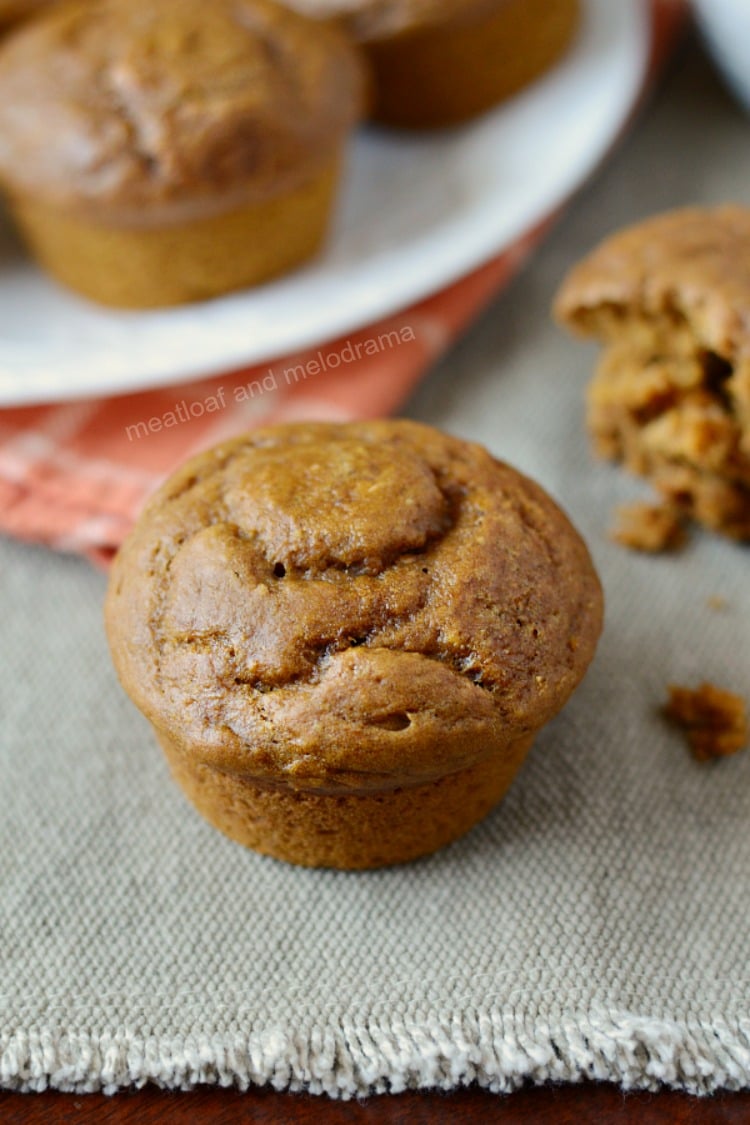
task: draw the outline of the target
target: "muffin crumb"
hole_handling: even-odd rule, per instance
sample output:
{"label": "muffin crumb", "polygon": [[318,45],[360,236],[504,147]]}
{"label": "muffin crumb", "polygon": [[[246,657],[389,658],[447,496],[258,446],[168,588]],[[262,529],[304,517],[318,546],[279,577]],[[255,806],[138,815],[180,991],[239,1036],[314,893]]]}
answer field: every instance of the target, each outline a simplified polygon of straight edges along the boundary
{"label": "muffin crumb", "polygon": [[706,601],[707,607],[716,612],[724,612],[728,607],[728,602],[726,598],[720,595],[709,595]]}
{"label": "muffin crumb", "polygon": [[616,511],[616,524],[610,534],[611,539],[619,544],[632,550],[649,553],[656,553],[679,550],[685,545],[686,539],[683,520],[679,511],[669,504],[655,504],[644,502],[636,502],[619,506]]}
{"label": "muffin crumb", "polygon": [[669,700],[664,709],[665,716],[683,729],[694,757],[699,761],[707,761],[732,755],[746,747],[750,736],[746,703],[741,696],[718,687],[706,681],[695,690],[676,685],[669,685]]}

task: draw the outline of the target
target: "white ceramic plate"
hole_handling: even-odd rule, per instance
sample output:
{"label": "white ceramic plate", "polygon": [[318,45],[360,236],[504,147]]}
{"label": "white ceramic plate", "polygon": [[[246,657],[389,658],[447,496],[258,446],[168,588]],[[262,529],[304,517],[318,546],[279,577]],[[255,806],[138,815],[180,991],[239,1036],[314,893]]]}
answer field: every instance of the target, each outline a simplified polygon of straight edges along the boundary
{"label": "white ceramic plate", "polygon": [[638,94],[648,49],[648,20],[641,0],[586,0],[584,25],[567,59],[533,87],[471,126],[420,137],[364,129],[353,147],[336,221],[328,244],[314,264],[267,286],[201,304],[150,313],[110,313],[68,294],[46,278],[25,255],[7,224],[0,223],[0,403],[7,406],[88,396],[100,396],[183,381],[269,359],[343,335],[426,296],[500,252],[556,206],[585,179],[611,143]]}
{"label": "white ceramic plate", "polygon": [[746,109],[750,111],[750,6],[746,0],[693,0],[696,16],[706,42],[728,85]]}

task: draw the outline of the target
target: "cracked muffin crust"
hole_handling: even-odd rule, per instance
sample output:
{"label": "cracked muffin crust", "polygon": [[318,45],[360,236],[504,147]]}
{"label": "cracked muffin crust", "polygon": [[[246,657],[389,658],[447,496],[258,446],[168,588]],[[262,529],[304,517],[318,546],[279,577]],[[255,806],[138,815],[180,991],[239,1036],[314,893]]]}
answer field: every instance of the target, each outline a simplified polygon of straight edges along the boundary
{"label": "cracked muffin crust", "polygon": [[0,178],[23,228],[41,258],[63,281],[106,303],[144,306],[199,298],[269,277],[311,253],[322,236],[342,147],[363,109],[364,79],[360,57],[342,33],[264,0],[175,0],[163,5],[143,0],[66,0],[12,36],[0,49]]}
{"label": "cracked muffin crust", "polygon": [[568,520],[541,489],[479,447],[408,421],[288,425],[254,432],[194,458],[156,493],[114,563],[105,610],[112,654],[124,688],[154,725],[178,780],[209,820],[250,847],[303,864],[364,867],[410,859],[454,838],[488,811],[508,786],[537,730],[561,708],[590,663],[601,626],[601,590],[586,548]]}
{"label": "cracked muffin crust", "polygon": [[610,237],[570,273],[558,295],[555,307],[557,318],[574,332],[599,338],[605,349],[588,392],[588,419],[597,452],[649,477],[670,502],[704,525],[738,539],[750,540],[750,211],[737,205],[712,209],[691,208],[660,215]]}

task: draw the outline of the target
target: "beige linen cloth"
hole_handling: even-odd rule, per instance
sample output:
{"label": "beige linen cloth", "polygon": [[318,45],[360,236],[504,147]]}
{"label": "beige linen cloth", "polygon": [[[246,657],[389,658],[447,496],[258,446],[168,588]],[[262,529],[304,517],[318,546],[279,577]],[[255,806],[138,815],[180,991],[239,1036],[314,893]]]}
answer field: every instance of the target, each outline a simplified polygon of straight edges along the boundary
{"label": "beige linen cloth", "polygon": [[[748,550],[699,534],[680,556],[649,558],[626,553],[605,539],[613,503],[645,494],[644,486],[590,460],[582,428],[582,392],[594,351],[562,338],[545,313],[563,269],[608,228],[682,201],[748,197],[750,125],[724,96],[696,56],[689,55],[634,138],[575,207],[529,270],[417,395],[411,414],[479,440],[536,477],[561,499],[591,544],[608,597],[607,628],[592,672],[563,714],[543,732],[504,804],[459,843],[421,862],[365,875],[295,869],[245,851],[207,826],[176,791],[147,725],[117,688],[100,624],[104,579],[83,562],[5,541],[0,548],[0,1084],[14,1088],[115,1089],[152,1080],[171,1085],[264,1083],[343,1096],[416,1086],[449,1088],[474,1081],[502,1092],[524,1081],[608,1079],[632,1088],[666,1084],[700,1092],[750,1085],[750,752],[710,767],[696,764],[657,713],[668,681],[691,684],[707,679],[747,694],[750,683]],[[708,606],[714,594],[727,600],[723,611]]]}

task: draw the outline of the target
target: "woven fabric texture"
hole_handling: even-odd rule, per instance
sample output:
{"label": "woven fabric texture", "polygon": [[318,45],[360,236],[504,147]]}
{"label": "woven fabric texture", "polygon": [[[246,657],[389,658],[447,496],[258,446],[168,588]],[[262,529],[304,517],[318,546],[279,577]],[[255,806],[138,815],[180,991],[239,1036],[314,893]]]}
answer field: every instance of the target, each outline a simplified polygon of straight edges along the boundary
{"label": "woven fabric texture", "polygon": [[666,205],[727,197],[750,173],[746,126],[695,55],[688,55],[642,128],[496,307],[421,389],[411,414],[479,440],[544,483],[564,504],[591,544],[608,596],[607,629],[591,672],[565,711],[542,733],[505,802],[466,838],[430,858],[398,869],[359,874],[294,869],[243,850],[206,826],[173,785],[148,727],[119,690],[110,667],[100,620],[105,579],[82,560],[7,541],[0,543],[3,675],[0,679],[0,1085],[22,1088],[114,1089],[153,1080],[169,1085],[265,1083],[338,1095],[477,1082],[508,1091],[525,1080],[602,1078],[633,1087],[677,1086],[694,1091],[750,1086],[750,753],[710,766],[697,765],[657,712],[669,681],[694,684],[706,678],[740,692],[750,683],[748,551],[700,533],[679,556],[650,558],[628,554],[605,538],[613,505],[647,491],[612,467],[592,465],[582,429],[582,392],[594,352],[563,337],[546,319],[552,292],[567,265],[609,228]]}

